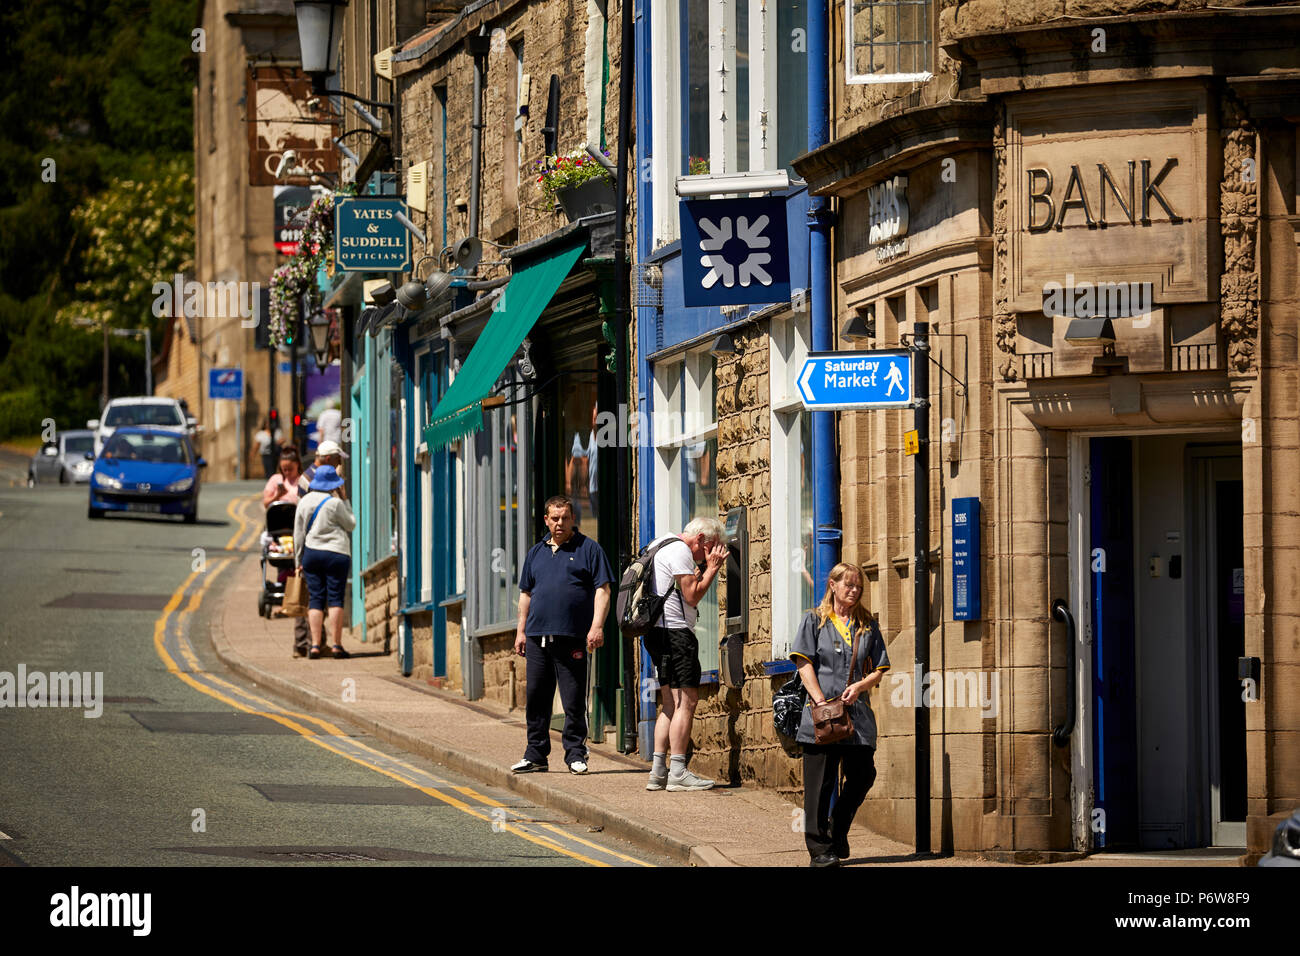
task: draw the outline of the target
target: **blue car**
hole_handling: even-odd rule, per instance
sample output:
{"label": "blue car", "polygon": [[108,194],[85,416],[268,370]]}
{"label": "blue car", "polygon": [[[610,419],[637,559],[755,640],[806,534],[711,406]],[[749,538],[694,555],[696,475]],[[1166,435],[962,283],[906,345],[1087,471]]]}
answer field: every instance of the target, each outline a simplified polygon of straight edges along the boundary
{"label": "blue car", "polygon": [[197,456],[188,437],[178,432],[145,427],[119,427],[106,441],[91,473],[88,518],[100,518],[108,511],[182,515],[186,523],[196,522],[201,470],[207,463]]}

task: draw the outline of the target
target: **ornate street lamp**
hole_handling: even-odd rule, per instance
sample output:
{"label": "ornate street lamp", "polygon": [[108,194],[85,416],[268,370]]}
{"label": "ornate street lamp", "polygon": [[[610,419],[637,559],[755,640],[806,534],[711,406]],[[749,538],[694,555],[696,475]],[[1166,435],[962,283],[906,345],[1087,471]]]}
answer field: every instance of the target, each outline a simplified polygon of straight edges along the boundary
{"label": "ornate street lamp", "polygon": [[329,364],[330,341],[329,343],[330,319],[326,312],[322,309],[318,309],[310,315],[308,322],[314,357],[318,370],[323,371]]}
{"label": "ornate street lamp", "polygon": [[393,104],[372,100],[341,90],[328,88],[327,80],[338,72],[343,16],[349,0],[294,0],[299,35],[302,71],[311,77],[314,93],[344,98],[378,108],[393,109]]}
{"label": "ornate street lamp", "polygon": [[302,71],[312,77],[314,87],[318,92],[324,90],[326,77],[337,74],[343,16],[348,0],[295,0],[294,4],[298,27],[301,51]]}

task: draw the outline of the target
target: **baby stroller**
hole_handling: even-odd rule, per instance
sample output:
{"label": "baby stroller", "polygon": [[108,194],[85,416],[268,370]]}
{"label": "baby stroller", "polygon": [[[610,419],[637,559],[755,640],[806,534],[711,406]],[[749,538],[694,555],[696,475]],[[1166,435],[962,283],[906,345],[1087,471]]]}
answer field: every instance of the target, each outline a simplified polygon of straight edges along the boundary
{"label": "baby stroller", "polygon": [[[294,543],[293,538],[296,509],[296,504],[288,502],[274,502],[266,508],[266,528],[261,537],[261,560],[263,588],[258,597],[259,615],[270,619],[274,607],[282,605],[284,596],[284,585],[279,581],[281,571],[287,569],[291,572],[295,566]],[[268,564],[274,571],[268,579]]]}

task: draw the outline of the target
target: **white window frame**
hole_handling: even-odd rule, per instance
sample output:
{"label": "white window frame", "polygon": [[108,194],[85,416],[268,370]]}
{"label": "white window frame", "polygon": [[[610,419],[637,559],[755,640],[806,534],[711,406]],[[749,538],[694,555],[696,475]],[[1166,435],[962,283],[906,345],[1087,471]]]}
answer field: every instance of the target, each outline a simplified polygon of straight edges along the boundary
{"label": "white window frame", "polygon": [[[706,347],[702,349],[683,353],[655,363],[653,371],[654,407],[652,430],[655,449],[655,538],[671,533],[679,533],[690,519],[685,513],[685,503],[680,494],[686,450],[691,445],[717,438],[718,432],[714,383],[716,371],[713,357]],[[700,640],[701,658],[707,671],[718,668],[716,642]],[[707,625],[697,620],[697,636],[701,626],[719,627],[716,619]],[[713,461],[714,481],[716,486],[716,461]]]}
{"label": "white window frame", "polygon": [[[858,12],[868,12],[869,8],[886,3],[894,10],[899,2],[910,2],[910,0],[845,0],[846,11],[845,20],[845,63],[846,83],[850,85],[916,82],[926,82],[934,76],[929,70],[915,73],[873,74],[860,74],[855,71],[854,44],[854,22]],[[925,38],[931,57],[935,56],[933,30],[934,3],[930,0],[921,3],[925,12],[925,29],[930,35]]]}
{"label": "white window frame", "polygon": [[[792,563],[801,541],[800,480],[799,460],[800,448],[797,419],[805,411],[795,381],[810,350],[811,324],[808,313],[788,312],[773,319],[769,343],[770,422],[771,534],[772,661],[787,660],[802,610],[797,587],[793,582]],[[810,566],[813,555],[802,554],[803,565]]]}
{"label": "white window frame", "polygon": [[[747,3],[750,43],[749,58],[749,143],[748,170],[760,171],[776,169],[777,93],[777,0],[709,0],[710,33],[709,54],[710,173],[716,174],[735,173],[737,164],[736,89],[730,78],[736,77],[735,15],[738,3]],[[651,158],[652,192],[652,248],[658,249],[680,239],[676,179],[680,173],[682,109],[681,96],[682,56],[679,0],[655,1],[650,25],[653,62],[651,116],[654,146]]]}

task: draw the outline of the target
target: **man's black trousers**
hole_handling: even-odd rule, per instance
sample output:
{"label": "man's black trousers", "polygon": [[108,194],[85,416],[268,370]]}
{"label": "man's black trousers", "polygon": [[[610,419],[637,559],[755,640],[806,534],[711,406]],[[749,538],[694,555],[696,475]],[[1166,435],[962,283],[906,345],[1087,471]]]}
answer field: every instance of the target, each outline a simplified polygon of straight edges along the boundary
{"label": "man's black trousers", "polygon": [[526,714],[528,742],[525,758],[534,763],[546,764],[551,747],[550,724],[554,696],[557,682],[565,714],[565,723],[562,737],[566,765],[578,760],[586,761],[588,755],[585,741],[587,734],[586,693],[588,657],[585,636],[578,638],[563,636],[543,638],[529,636],[526,647],[526,679],[527,683]]}

